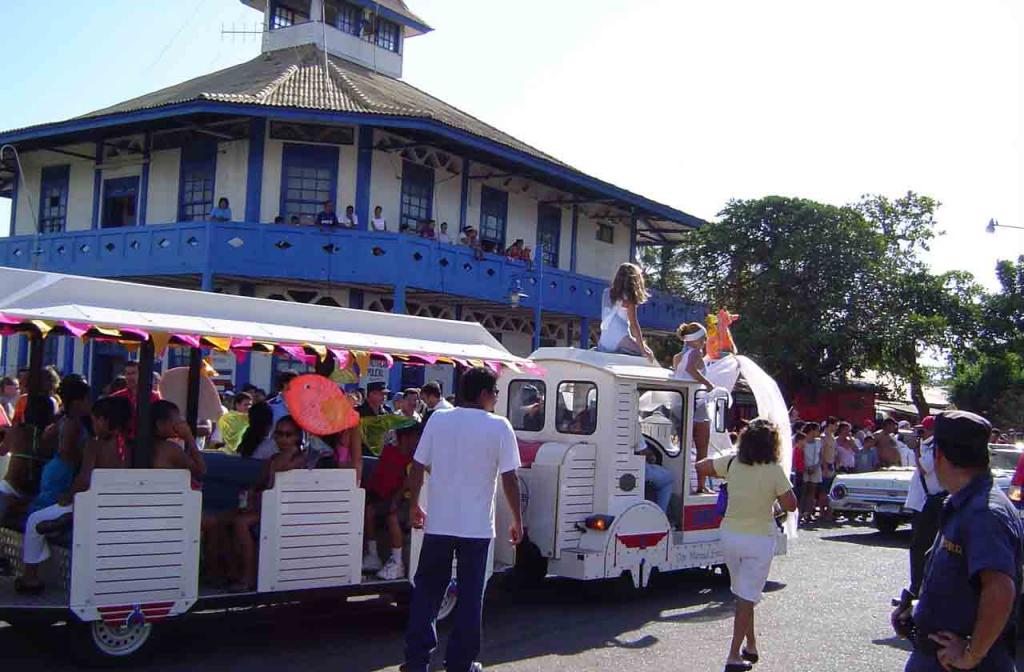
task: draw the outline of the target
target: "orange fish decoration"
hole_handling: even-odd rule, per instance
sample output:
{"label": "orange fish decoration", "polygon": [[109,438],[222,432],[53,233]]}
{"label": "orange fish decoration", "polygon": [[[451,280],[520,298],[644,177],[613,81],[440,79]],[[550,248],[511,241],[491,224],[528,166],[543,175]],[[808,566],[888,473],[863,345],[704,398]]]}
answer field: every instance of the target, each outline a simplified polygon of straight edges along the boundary
{"label": "orange fish decoration", "polygon": [[708,335],[706,349],[706,353],[709,359],[714,360],[720,359],[729,354],[735,354],[737,350],[730,331],[730,325],[739,319],[739,315],[730,313],[724,309],[720,309],[717,314],[709,314],[706,318],[706,323]]}
{"label": "orange fish decoration", "polygon": [[326,436],[346,430],[359,424],[359,415],[352,406],[349,400],[336,383],[325,377],[313,374],[306,374],[295,378],[284,392],[284,398],[290,414],[301,428],[315,435]]}

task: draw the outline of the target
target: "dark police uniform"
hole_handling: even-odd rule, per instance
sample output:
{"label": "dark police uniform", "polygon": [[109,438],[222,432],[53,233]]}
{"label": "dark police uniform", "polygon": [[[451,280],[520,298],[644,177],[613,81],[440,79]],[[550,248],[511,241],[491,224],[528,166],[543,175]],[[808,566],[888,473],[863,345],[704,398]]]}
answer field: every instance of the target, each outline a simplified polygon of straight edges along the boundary
{"label": "dark police uniform", "polygon": [[[1011,577],[1015,583],[1015,593],[1020,591],[1024,529],[1013,505],[995,484],[990,474],[983,474],[947,499],[943,507],[940,531],[931,549],[918,603],[913,613],[913,620],[918,632],[913,653],[904,672],[942,672],[936,653],[936,645],[928,640],[928,634],[948,630],[963,637],[971,636],[977,619],[981,585],[980,572],[984,570],[996,571]],[[1016,635],[1015,615],[1011,615],[1003,635],[993,646],[977,669],[986,672],[1016,671],[1014,660]]]}

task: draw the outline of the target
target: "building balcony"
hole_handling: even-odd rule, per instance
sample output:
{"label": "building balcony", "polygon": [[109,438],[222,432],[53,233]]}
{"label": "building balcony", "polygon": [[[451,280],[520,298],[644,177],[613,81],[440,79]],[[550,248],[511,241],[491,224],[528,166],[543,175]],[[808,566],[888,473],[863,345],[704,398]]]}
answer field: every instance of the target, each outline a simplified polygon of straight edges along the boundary
{"label": "building balcony", "polygon": [[[539,300],[543,312],[599,320],[601,294],[608,280],[550,268],[538,269],[488,253],[478,260],[472,250],[408,235],[344,229],[328,232],[315,228],[246,223],[183,222],[179,223],[0,238],[0,262],[5,266],[100,277],[139,279],[178,278],[182,284],[212,286],[213,277],[248,282],[264,281],[322,283],[385,291],[426,292],[450,297],[453,302],[481,301],[500,306],[511,306],[510,294],[522,292],[521,308],[534,308]],[[641,324],[651,330],[672,331],[682,321],[703,319],[704,306],[658,293],[640,311]]]}

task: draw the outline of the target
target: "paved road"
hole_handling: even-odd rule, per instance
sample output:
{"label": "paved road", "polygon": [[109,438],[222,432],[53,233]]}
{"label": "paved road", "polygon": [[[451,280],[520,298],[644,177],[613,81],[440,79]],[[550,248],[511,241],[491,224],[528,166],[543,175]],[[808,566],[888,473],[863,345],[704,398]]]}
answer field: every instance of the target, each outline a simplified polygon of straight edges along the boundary
{"label": "paved road", "polygon": [[[485,647],[482,658],[488,669],[503,672],[553,672],[565,670],[598,670],[658,672],[720,670],[731,629],[731,604],[727,587],[698,573],[664,577],[645,594],[626,598],[566,581],[547,581],[542,590],[525,591],[496,588],[489,597],[485,616]],[[894,639],[888,625],[889,601],[904,582],[908,530],[886,538],[866,527],[838,527],[802,533],[792,553],[774,564],[768,595],[757,612],[763,660],[759,670],[818,671],[901,670],[908,654],[906,644]],[[395,670],[401,660],[403,615],[394,608],[365,604],[342,612],[335,608],[280,608],[198,616],[168,628],[146,669],[160,671],[211,670],[347,672]],[[61,646],[41,647],[21,640],[12,628],[0,628],[0,648],[7,669],[71,669]]]}

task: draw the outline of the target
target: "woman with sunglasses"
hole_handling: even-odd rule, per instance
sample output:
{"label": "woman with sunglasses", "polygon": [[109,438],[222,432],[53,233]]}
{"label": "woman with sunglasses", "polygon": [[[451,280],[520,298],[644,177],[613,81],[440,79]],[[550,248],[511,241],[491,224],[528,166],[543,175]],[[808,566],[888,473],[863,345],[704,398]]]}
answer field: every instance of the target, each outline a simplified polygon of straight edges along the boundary
{"label": "woman with sunglasses", "polygon": [[278,451],[266,462],[259,486],[251,490],[239,510],[232,516],[229,529],[235,544],[235,550],[238,555],[238,566],[235,579],[228,588],[233,592],[255,591],[257,578],[257,545],[251,530],[260,523],[262,496],[263,491],[273,487],[276,474],[307,466],[304,448],[303,431],[291,416],[284,416],[276,423],[272,436]]}

